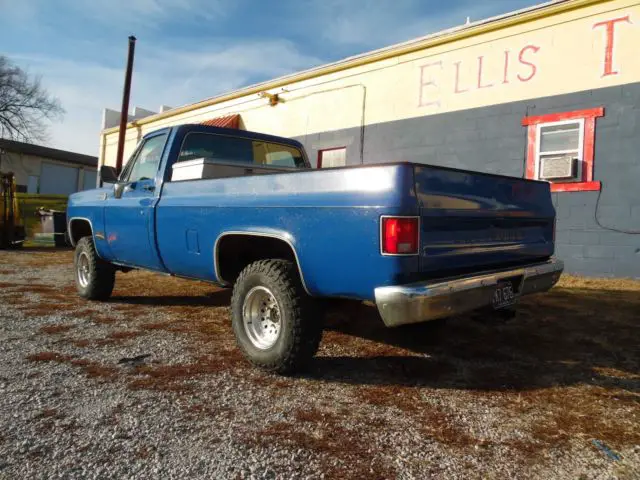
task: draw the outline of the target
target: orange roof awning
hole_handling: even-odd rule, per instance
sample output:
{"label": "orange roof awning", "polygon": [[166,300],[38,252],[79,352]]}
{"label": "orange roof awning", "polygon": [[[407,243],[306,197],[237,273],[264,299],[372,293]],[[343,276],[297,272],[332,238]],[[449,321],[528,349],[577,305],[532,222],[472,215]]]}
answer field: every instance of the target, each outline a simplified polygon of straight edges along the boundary
{"label": "orange roof awning", "polygon": [[201,122],[202,125],[212,126],[219,127],[237,129],[239,128],[240,114],[233,114],[235,115],[230,115],[219,117]]}

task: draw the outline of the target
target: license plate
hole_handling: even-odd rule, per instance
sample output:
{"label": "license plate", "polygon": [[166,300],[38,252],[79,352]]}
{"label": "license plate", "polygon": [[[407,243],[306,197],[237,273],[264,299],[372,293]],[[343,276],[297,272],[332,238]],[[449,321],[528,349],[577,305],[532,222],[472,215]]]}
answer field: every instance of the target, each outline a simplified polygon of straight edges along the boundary
{"label": "license plate", "polygon": [[498,283],[494,292],[492,300],[492,304],[495,309],[499,309],[515,304],[516,300],[516,295],[514,291],[513,285],[511,281],[504,281]]}

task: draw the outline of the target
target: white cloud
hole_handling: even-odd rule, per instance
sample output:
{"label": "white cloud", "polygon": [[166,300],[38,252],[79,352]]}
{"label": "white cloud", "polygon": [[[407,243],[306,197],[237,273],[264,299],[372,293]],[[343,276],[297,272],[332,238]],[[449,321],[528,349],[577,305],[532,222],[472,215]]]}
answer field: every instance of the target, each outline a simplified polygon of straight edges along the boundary
{"label": "white cloud", "polygon": [[[105,1],[61,0],[56,0],[55,5],[56,10],[63,13],[75,21],[95,21],[103,25],[108,26],[110,30],[120,30],[130,28],[138,30],[156,30],[162,27],[162,23],[166,21],[185,20],[195,22],[223,22],[227,16],[237,8],[239,2],[220,0],[109,0]],[[44,6],[51,7],[51,0],[31,0],[27,1],[7,0],[0,0],[0,10],[2,14],[12,20],[31,21],[40,28],[48,23],[44,13]]]}
{"label": "white cloud", "polygon": [[[251,5],[243,0],[111,0],[103,2],[70,0],[58,0],[55,7],[63,18],[69,18],[69,27],[80,24],[95,31],[95,35],[78,37],[80,30],[66,37],[60,23],[49,22],[43,5],[52,5],[46,0],[0,0],[0,11],[17,33],[44,43],[48,38],[63,39],[61,53],[44,55],[26,54],[7,55],[33,74],[42,74],[45,87],[60,100],[67,112],[63,123],[53,124],[50,131],[50,144],[56,147],[97,155],[102,108],[120,109],[126,47],[125,35],[134,30],[141,36],[136,48],[131,104],[154,110],[162,104],[178,106],[194,102],[253,83],[301,70],[346,56],[410,39],[463,23],[468,15],[475,20],[521,7],[526,0],[498,0],[490,2],[463,0],[444,6],[439,2],[428,3],[423,0],[291,0],[275,12],[268,2]],[[260,19],[261,30],[250,32],[265,35],[263,40],[247,40],[243,30],[244,18]],[[235,38],[217,38],[203,34],[203,28],[214,33],[221,22],[229,22],[224,31],[237,31]],[[26,43],[27,47],[19,47],[21,52],[59,51]],[[314,49],[330,57],[322,59],[306,53],[304,49]],[[303,38],[300,46],[282,37]],[[196,33],[190,33],[190,26],[197,25]],[[426,9],[436,12],[415,14]]]}
{"label": "white cloud", "polygon": [[[366,48],[378,48],[430,34],[448,28],[464,24],[468,16],[472,22],[523,7],[525,3],[536,4],[534,0],[494,0],[490,2],[481,2],[470,0],[459,2],[450,2],[447,6],[440,2],[427,3],[422,0],[361,0],[355,1],[333,0],[319,0],[307,5],[313,10],[308,15],[319,27],[325,41],[338,45]],[[418,14],[423,11],[426,5],[428,12]]]}
{"label": "white cloud", "polygon": [[[142,46],[136,53],[130,105],[155,110],[162,104],[177,106],[198,101],[263,79],[267,79],[310,67],[323,62],[318,58],[302,55],[291,42],[280,40],[265,40],[226,47],[218,45],[208,50],[190,51],[158,49]],[[49,145],[53,147],[97,155],[102,108],[119,109],[124,75],[123,68],[108,68],[96,62],[85,62],[53,57],[25,55],[8,55],[18,64],[29,69],[30,74],[43,74],[43,83],[50,93],[59,98],[66,112],[63,122],[51,124]]]}
{"label": "white cloud", "polygon": [[229,13],[235,9],[235,2],[224,2],[220,0],[116,0],[79,2],[71,0],[66,0],[66,6],[78,14],[98,21],[110,27],[145,29],[155,30],[160,28],[163,22],[182,18],[197,21],[222,21]]}

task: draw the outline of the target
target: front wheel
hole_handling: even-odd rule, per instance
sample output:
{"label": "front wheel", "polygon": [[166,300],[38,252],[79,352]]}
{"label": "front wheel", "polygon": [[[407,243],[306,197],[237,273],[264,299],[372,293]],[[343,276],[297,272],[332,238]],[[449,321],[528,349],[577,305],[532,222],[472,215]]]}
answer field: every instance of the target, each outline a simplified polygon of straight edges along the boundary
{"label": "front wheel", "polygon": [[115,282],[115,267],[111,264],[99,258],[95,249],[92,237],[83,237],[77,243],[74,256],[74,263],[76,287],[79,295],[84,298],[91,300],[107,300],[110,296],[113,290]]}
{"label": "front wheel", "polygon": [[290,261],[273,259],[257,261],[247,266],[240,274],[234,286],[231,304],[233,329],[239,347],[250,362],[263,369],[281,374],[290,374],[304,369],[317,351],[322,333],[320,318],[311,298],[305,292],[294,264]]}

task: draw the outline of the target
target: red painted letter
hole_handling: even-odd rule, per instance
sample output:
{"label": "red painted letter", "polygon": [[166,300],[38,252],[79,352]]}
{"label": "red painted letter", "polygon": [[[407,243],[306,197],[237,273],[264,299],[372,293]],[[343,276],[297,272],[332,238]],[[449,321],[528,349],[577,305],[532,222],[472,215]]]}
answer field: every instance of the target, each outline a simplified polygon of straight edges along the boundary
{"label": "red painted letter", "polygon": [[524,54],[527,50],[532,49],[534,54],[539,51],[541,48],[533,45],[527,45],[520,51],[519,56],[519,60],[522,65],[527,65],[531,68],[531,72],[528,77],[524,77],[519,74],[517,76],[520,81],[526,82],[532,79],[535,75],[537,71],[537,67],[532,63],[524,60]]}
{"label": "red painted letter", "polygon": [[503,82],[501,83],[505,84],[509,83],[508,78],[509,57],[510,52],[508,51],[510,50],[505,50],[504,55],[504,65]]}
{"label": "red painted letter", "polygon": [[440,106],[440,100],[425,102],[423,100],[424,91],[425,87],[430,86],[437,87],[437,84],[434,79],[430,77],[425,81],[424,74],[426,69],[433,66],[439,66],[442,70],[442,61],[436,62],[420,66],[420,79],[419,100],[418,107],[423,107],[431,105]]}
{"label": "red painted letter", "polygon": [[492,87],[493,83],[483,85],[482,82],[483,59],[483,56],[479,56],[478,59],[478,78],[477,87],[478,89]]}
{"label": "red painted letter", "polygon": [[613,70],[613,55],[615,32],[615,23],[622,22],[632,23],[628,14],[627,16],[617,18],[597,23],[593,25],[593,29],[603,26],[606,26],[606,42],[604,62],[604,72],[602,76],[603,77],[610,75],[616,75],[620,72]]}
{"label": "red painted letter", "polygon": [[454,92],[457,93],[463,93],[469,90],[467,89],[460,90],[459,87],[459,82],[460,66],[461,62],[459,60],[458,62],[454,62],[455,68],[456,66],[455,85]]}

